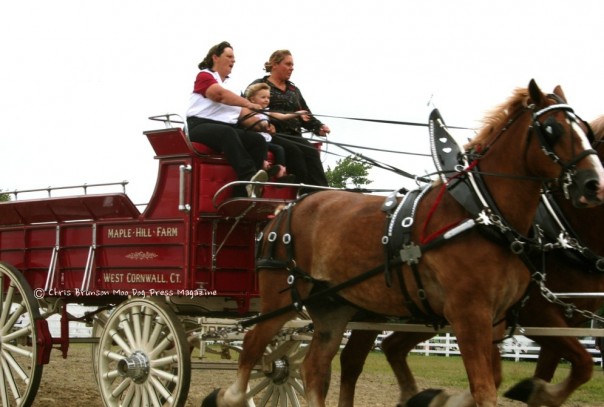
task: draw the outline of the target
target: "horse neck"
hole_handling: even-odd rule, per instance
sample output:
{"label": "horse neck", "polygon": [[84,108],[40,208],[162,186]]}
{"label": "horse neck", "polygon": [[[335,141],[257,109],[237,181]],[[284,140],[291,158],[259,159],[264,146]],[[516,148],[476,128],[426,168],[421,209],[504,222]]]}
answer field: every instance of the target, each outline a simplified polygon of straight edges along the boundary
{"label": "horse neck", "polygon": [[[526,152],[526,137],[520,138],[512,132],[528,132],[528,124],[524,121],[520,121],[511,127],[494,143],[489,147],[489,151],[480,161],[478,165],[479,171],[485,174],[483,178],[490,194],[508,224],[521,233],[527,233],[531,229],[540,198],[541,183],[534,179],[528,179],[535,176],[530,174],[525,161],[527,157]],[[492,173],[497,175],[487,175]]]}

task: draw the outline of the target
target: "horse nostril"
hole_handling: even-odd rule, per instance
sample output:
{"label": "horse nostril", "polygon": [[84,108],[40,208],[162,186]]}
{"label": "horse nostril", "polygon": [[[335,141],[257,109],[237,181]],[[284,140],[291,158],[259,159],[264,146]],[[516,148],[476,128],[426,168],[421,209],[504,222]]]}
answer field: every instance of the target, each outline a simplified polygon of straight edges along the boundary
{"label": "horse nostril", "polygon": [[585,182],[584,185],[585,190],[589,192],[597,192],[599,189],[599,180],[597,179],[592,179]]}

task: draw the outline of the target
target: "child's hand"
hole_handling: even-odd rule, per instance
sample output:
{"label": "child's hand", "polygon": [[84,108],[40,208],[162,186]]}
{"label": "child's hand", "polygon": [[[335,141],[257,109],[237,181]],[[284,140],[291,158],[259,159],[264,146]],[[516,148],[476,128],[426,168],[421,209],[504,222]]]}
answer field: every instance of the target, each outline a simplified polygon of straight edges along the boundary
{"label": "child's hand", "polygon": [[310,116],[306,110],[299,110],[301,111],[296,111],[295,114],[299,115],[304,122],[305,120],[305,122],[310,120]]}

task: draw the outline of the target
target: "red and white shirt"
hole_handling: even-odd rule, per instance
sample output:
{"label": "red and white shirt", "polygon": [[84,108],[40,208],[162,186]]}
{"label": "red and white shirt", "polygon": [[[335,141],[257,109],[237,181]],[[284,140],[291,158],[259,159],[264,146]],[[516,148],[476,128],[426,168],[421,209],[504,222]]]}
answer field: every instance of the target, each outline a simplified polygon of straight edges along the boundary
{"label": "red and white shirt", "polygon": [[236,124],[238,120],[242,108],[238,106],[232,106],[213,101],[205,96],[207,89],[212,85],[217,83],[221,86],[225,86],[219,74],[208,69],[204,69],[198,73],[194,84],[194,88],[189,100],[189,106],[186,115],[188,117],[194,116],[231,124]]}

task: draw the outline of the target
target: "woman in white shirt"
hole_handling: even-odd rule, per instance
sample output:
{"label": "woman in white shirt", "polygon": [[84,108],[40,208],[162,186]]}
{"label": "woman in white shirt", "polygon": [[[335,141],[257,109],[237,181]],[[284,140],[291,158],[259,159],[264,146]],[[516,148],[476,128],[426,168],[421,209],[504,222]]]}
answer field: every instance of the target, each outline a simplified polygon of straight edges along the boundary
{"label": "woman in white shirt", "polygon": [[[201,71],[197,75],[187,111],[187,122],[190,141],[202,143],[216,151],[224,153],[226,159],[236,172],[239,181],[258,181],[263,182],[268,179],[267,174],[262,168],[267,152],[267,144],[264,137],[258,133],[241,129],[236,127],[242,108],[260,110],[261,106],[257,105],[227,89],[223,85],[232,70],[235,60],[232,46],[225,40],[210,49],[206,57],[198,66]],[[261,186],[248,185],[246,190],[241,187],[234,190],[234,196],[259,196],[261,192]]]}

